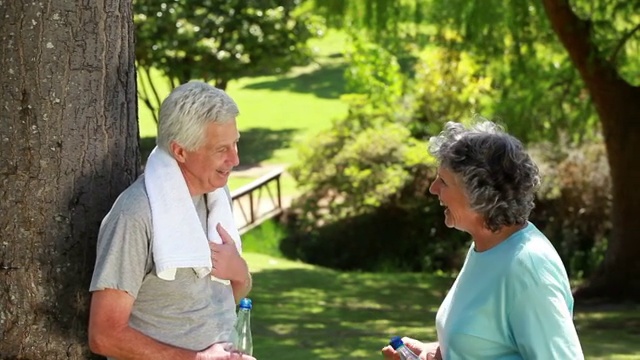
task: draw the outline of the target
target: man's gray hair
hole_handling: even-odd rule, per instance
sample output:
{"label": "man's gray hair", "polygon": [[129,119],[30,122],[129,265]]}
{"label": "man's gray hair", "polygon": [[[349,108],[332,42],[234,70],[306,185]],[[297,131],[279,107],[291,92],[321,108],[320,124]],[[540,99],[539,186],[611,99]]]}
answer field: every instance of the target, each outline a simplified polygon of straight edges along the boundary
{"label": "man's gray hair", "polygon": [[158,147],[170,152],[170,142],[175,141],[187,150],[192,151],[202,146],[205,140],[205,127],[211,123],[223,123],[234,120],[238,116],[239,112],[237,105],[229,95],[222,90],[203,82],[197,81],[192,81],[175,88],[163,102],[160,109],[159,114],[157,143]]}

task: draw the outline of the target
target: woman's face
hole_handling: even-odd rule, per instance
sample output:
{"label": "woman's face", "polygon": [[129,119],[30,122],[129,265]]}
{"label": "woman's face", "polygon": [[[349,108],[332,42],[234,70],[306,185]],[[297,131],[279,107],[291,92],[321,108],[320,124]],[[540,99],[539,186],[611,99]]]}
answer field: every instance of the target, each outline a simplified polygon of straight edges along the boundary
{"label": "woman's face", "polygon": [[430,186],[429,191],[438,197],[441,203],[445,208],[444,212],[445,216],[445,225],[450,228],[455,228],[462,231],[470,232],[479,219],[480,215],[471,209],[469,200],[460,180],[458,176],[445,167],[440,166],[438,169],[438,174],[436,178]]}

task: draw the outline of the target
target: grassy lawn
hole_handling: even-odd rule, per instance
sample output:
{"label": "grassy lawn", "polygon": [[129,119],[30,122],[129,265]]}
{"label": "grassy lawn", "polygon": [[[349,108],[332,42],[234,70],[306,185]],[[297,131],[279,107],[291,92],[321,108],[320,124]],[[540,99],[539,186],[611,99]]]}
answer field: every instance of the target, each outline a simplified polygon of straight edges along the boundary
{"label": "grassy lawn", "polygon": [[[332,31],[324,38],[311,43],[315,54],[315,61],[308,66],[295,68],[284,75],[243,78],[230,82],[226,92],[237,102],[241,113],[237,120],[241,136],[239,147],[242,168],[247,168],[262,164],[278,164],[286,166],[297,159],[296,144],[303,142],[319,130],[327,128],[333,119],[345,116],[348,107],[339,98],[344,92],[344,83],[343,74],[346,66],[341,52],[344,47],[345,37]],[[154,145],[157,128],[151,113],[142,102],[139,102],[139,122],[142,141],[143,154],[147,154]],[[248,183],[258,176],[232,175],[229,185],[232,190]],[[161,99],[166,97],[170,90],[158,72],[153,72],[154,83],[161,84],[159,91]],[[289,176],[283,176],[283,193],[288,194],[295,193],[295,181]]]}
{"label": "grassy lawn", "polygon": [[[254,339],[254,355],[259,359],[295,360],[300,359],[381,359],[379,351],[393,335],[409,336],[427,340],[435,339],[436,335],[434,324],[435,313],[453,279],[447,276],[401,273],[386,273],[382,274],[341,272],[290,261],[274,256],[247,252],[245,256],[254,274],[254,288],[251,295],[254,305],[252,324]],[[576,321],[586,359],[640,359],[639,327],[640,323],[640,306],[615,309],[577,309]]]}
{"label": "grassy lawn", "polygon": [[[285,228],[274,221],[268,221],[243,236],[245,256],[254,275],[254,288],[251,295],[254,301],[253,323],[255,355],[260,359],[380,359],[379,349],[394,335],[409,336],[430,341],[436,338],[434,322],[438,307],[453,280],[451,276],[443,275],[408,273],[378,273],[342,272],[284,259],[279,247],[281,240],[287,235]],[[575,320],[586,359],[640,359],[640,305],[627,306],[576,307]]]}

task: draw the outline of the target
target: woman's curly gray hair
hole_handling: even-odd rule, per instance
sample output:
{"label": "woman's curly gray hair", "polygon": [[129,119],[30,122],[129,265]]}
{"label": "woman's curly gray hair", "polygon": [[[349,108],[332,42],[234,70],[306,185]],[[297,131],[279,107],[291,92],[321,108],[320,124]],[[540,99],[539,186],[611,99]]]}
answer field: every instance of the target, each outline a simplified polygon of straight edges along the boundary
{"label": "woman's curly gray hair", "polygon": [[539,170],[518,139],[508,134],[498,125],[485,119],[483,119],[468,128],[459,123],[449,122],[438,136],[432,137],[429,142],[429,150],[437,159],[440,165],[448,169],[458,176],[467,194],[472,209],[483,215],[487,227],[494,232],[505,226],[525,223],[534,207],[535,192],[540,183]]}

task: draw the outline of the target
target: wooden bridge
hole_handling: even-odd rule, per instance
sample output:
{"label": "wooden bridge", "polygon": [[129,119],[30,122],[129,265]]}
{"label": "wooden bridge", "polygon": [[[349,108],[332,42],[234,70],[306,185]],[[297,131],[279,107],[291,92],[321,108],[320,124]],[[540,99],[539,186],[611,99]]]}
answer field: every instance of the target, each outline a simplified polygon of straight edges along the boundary
{"label": "wooden bridge", "polygon": [[231,192],[232,202],[235,221],[240,233],[243,234],[267,220],[281,214],[283,210],[280,179],[284,169],[280,168],[268,173],[248,184]]}

